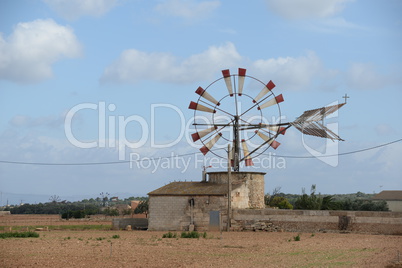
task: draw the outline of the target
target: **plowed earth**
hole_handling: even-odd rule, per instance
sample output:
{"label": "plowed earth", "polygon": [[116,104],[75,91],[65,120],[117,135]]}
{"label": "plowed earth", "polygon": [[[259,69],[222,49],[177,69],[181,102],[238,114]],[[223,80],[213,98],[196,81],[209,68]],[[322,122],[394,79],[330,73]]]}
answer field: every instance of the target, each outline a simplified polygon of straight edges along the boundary
{"label": "plowed earth", "polygon": [[[140,231],[90,230],[85,231],[73,230],[54,230],[40,232],[40,238],[16,238],[0,239],[0,267],[181,267],[360,267],[402,267],[398,263],[398,252],[402,254],[402,236],[395,236],[360,234],[321,233],[257,232],[233,232],[227,233],[207,232],[206,238],[161,238],[165,232]],[[0,217],[0,227],[12,226],[10,221],[6,221],[4,217]],[[27,221],[24,226],[42,225],[44,222]],[[55,219],[46,224],[62,225],[60,220]],[[87,221],[86,224],[98,224],[105,221]],[[68,221],[70,225],[85,224],[81,222]],[[300,242],[294,239],[299,234]],[[13,227],[18,226],[16,220]],[[17,215],[6,216],[12,218]],[[20,220],[18,227],[22,225]]]}

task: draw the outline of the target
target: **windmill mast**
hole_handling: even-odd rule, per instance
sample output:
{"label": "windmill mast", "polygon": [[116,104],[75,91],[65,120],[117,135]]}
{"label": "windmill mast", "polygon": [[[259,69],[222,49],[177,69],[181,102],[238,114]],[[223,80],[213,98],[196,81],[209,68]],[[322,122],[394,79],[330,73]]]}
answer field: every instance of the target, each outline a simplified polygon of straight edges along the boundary
{"label": "windmill mast", "polygon": [[239,116],[235,115],[237,116],[234,116],[233,130],[234,134],[234,144],[233,167],[233,171],[239,171],[240,167],[240,142],[239,123]]}

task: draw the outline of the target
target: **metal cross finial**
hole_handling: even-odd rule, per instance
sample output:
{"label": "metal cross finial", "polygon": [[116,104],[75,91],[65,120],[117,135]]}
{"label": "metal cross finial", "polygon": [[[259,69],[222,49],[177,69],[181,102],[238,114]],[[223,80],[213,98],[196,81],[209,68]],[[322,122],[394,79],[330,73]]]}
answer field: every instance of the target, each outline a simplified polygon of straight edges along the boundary
{"label": "metal cross finial", "polygon": [[348,97],[346,93],[345,96],[341,97],[345,99],[345,103],[344,101],[345,105],[347,102],[347,98],[351,98],[349,96]]}

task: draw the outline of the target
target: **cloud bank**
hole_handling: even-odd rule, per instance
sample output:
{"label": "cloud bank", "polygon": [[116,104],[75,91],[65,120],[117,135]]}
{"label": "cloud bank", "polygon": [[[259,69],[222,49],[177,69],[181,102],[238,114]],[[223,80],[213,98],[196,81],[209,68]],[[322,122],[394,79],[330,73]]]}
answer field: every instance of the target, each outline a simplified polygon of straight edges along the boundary
{"label": "cloud bank", "polygon": [[60,25],[50,19],[46,20],[37,20],[30,22],[18,23],[13,32],[9,37],[5,39],[0,34],[0,79],[8,80],[21,83],[35,83],[52,77],[52,64],[63,58],[74,58],[81,55],[81,46],[71,28]]}

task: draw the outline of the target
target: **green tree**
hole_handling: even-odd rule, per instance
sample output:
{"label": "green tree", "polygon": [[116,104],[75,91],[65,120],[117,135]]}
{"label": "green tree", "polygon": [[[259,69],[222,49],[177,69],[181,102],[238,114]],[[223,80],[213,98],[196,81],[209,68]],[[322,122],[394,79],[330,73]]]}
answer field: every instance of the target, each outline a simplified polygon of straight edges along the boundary
{"label": "green tree", "polygon": [[320,210],[321,208],[322,202],[322,198],[316,195],[315,193],[316,189],[316,185],[313,184],[311,187],[310,195],[306,195],[304,187],[302,190],[302,196],[301,196],[296,200],[294,208],[297,209],[316,210]]}
{"label": "green tree", "polygon": [[293,207],[289,202],[287,198],[279,196],[275,196],[271,201],[269,204],[269,206],[274,207],[278,207],[280,209],[293,209]]}
{"label": "green tree", "polygon": [[105,214],[107,216],[119,216],[119,211],[117,209],[113,209],[108,207],[109,208],[107,208],[103,210],[103,214]]}
{"label": "green tree", "polygon": [[134,214],[145,214],[147,218],[149,206],[149,200],[147,199],[148,200],[141,201],[138,205],[134,211]]}
{"label": "green tree", "polygon": [[342,206],[341,202],[336,202],[333,197],[333,196],[328,195],[330,196],[324,196],[322,199],[321,208],[319,209],[324,210],[340,210]]}

